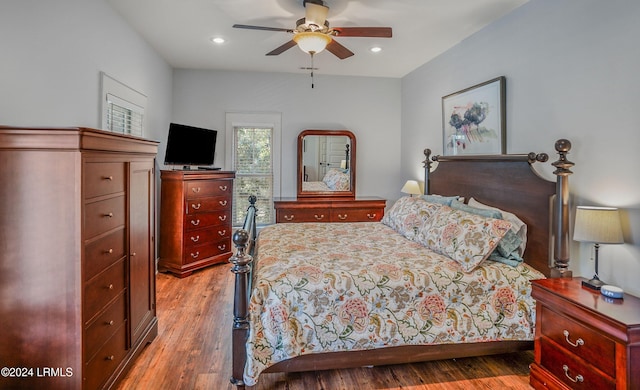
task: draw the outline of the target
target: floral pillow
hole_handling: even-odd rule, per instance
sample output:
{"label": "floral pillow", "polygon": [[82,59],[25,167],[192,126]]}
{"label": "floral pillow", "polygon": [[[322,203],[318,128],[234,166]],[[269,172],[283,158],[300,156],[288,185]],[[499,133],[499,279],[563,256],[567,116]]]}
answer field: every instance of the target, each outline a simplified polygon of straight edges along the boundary
{"label": "floral pillow", "polygon": [[324,175],[323,181],[331,190],[336,191],[349,191],[350,187],[350,179],[348,174],[343,171],[336,168],[332,168]]}
{"label": "floral pillow", "polygon": [[417,241],[432,250],[449,257],[458,263],[465,272],[471,272],[487,258],[495,249],[498,243],[511,227],[511,223],[502,219],[489,218],[459,210],[455,210],[450,207],[444,205],[435,212],[431,219],[419,229]]}
{"label": "floral pillow", "polygon": [[[514,232],[514,227],[512,222],[511,229],[507,231],[503,238],[499,242],[496,248],[489,257],[490,260],[501,262],[511,266],[516,266],[523,260],[519,253],[519,249],[522,242],[521,238]],[[497,219],[505,219],[500,211],[493,208],[478,208],[470,206],[458,201],[454,201],[450,204],[453,209],[465,211],[469,213],[476,214],[485,217]]]}
{"label": "floral pillow", "polygon": [[412,197],[406,196],[397,200],[394,204],[384,216],[381,222],[390,227],[408,239],[414,240],[420,227],[424,225],[426,221],[430,220],[432,216],[442,205],[428,202],[419,197]]}
{"label": "floral pillow", "polygon": [[519,256],[523,256],[526,247],[527,237],[527,225],[514,214],[494,207],[489,206],[479,202],[472,197],[469,200],[469,206],[482,209],[495,210],[501,213],[503,219],[511,222],[512,226],[511,230],[520,238],[520,242],[517,249],[517,253]]}

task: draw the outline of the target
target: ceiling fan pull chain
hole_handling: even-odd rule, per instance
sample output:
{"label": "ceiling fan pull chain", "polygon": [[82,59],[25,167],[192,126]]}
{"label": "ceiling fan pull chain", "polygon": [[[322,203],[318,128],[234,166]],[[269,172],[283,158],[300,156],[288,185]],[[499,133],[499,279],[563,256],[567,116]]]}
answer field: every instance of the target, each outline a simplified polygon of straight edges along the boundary
{"label": "ceiling fan pull chain", "polygon": [[313,52],[310,53],[311,57],[311,87],[313,90],[314,86],[314,57]]}

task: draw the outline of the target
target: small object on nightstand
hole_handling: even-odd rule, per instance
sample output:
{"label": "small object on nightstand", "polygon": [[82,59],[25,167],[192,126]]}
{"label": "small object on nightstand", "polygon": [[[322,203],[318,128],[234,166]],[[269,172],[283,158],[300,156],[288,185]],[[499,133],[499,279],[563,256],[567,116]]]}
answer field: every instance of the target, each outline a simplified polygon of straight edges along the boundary
{"label": "small object on nightstand", "polygon": [[606,296],[607,297],[621,299],[623,298],[624,293],[623,289],[620,288],[615,286],[609,285],[603,285],[600,290],[602,295]]}

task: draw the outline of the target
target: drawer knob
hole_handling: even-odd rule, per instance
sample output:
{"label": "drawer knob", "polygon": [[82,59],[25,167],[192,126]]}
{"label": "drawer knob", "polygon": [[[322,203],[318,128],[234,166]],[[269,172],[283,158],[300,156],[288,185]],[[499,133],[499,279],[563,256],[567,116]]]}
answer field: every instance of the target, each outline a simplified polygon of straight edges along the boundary
{"label": "drawer knob", "polygon": [[222,230],[220,231],[219,229],[218,234],[221,236],[225,236],[226,234],[226,230]]}
{"label": "drawer knob", "polygon": [[131,253],[131,257],[135,257],[137,254],[138,253],[135,252]]}
{"label": "drawer knob", "polygon": [[315,216],[314,214],[314,218],[317,220],[322,220],[324,217],[324,215],[322,214],[318,216],[317,213]]}
{"label": "drawer knob", "polygon": [[106,249],[105,254],[111,254],[115,251],[111,248],[107,250]]}
{"label": "drawer knob", "polygon": [[570,345],[574,347],[578,347],[584,345],[584,340],[580,338],[577,339],[575,343],[570,340],[569,337],[569,331],[567,330],[563,330],[563,334],[565,337],[566,342]]}
{"label": "drawer knob", "polygon": [[219,220],[221,221],[225,221],[227,218],[227,216],[225,215],[221,215],[220,217],[219,215]]}
{"label": "drawer knob", "polygon": [[227,191],[228,186],[224,185],[220,185],[222,186],[219,186],[219,189],[222,191]]}
{"label": "drawer knob", "polygon": [[200,192],[200,187],[195,187],[191,189],[193,190],[192,191],[197,194],[198,193]]}
{"label": "drawer knob", "polygon": [[369,219],[375,219],[377,216],[377,214],[375,213],[368,213],[367,216]]}
{"label": "drawer knob", "polygon": [[192,236],[190,237],[193,242],[198,242],[200,237],[199,236],[200,235],[194,236],[196,237]]}
{"label": "drawer knob", "polygon": [[114,286],[113,284],[110,284],[108,287],[109,290],[113,290]]}
{"label": "drawer knob", "polygon": [[107,325],[111,326],[115,323],[113,322],[115,321],[111,320],[107,322]]}
{"label": "drawer knob", "polygon": [[111,355],[109,356],[108,357],[107,355],[106,360],[113,361],[115,357],[113,356],[115,355]]}
{"label": "drawer knob", "polygon": [[192,208],[195,210],[196,210],[200,209],[201,205],[200,203],[196,204],[192,204]]}
{"label": "drawer knob", "polygon": [[192,220],[190,221],[192,225],[197,226],[200,224],[200,220],[199,219],[197,220]]}
{"label": "drawer knob", "polygon": [[288,221],[292,221],[294,219],[294,215],[284,215],[283,218]]}
{"label": "drawer knob", "polygon": [[107,176],[103,177],[103,179],[109,181],[113,181],[113,176]]}
{"label": "drawer knob", "polygon": [[193,253],[190,254],[193,259],[194,257],[194,259],[198,257],[199,257],[199,252],[198,250],[195,254]]}
{"label": "drawer knob", "polygon": [[103,214],[104,217],[112,218],[114,214],[111,212]]}
{"label": "drawer knob", "polygon": [[341,220],[343,220],[347,219],[347,214],[341,215],[342,214],[338,214],[338,218]]}
{"label": "drawer knob", "polygon": [[221,251],[224,251],[226,249],[226,245],[222,244],[224,245],[218,245],[218,249]]}
{"label": "drawer knob", "polygon": [[226,206],[227,204],[227,200],[221,200],[223,201],[219,201],[219,204],[222,206]]}
{"label": "drawer knob", "polygon": [[570,380],[575,383],[580,383],[584,381],[584,379],[582,375],[578,375],[574,378],[569,375],[569,369],[567,365],[563,365],[563,369],[566,377]]}

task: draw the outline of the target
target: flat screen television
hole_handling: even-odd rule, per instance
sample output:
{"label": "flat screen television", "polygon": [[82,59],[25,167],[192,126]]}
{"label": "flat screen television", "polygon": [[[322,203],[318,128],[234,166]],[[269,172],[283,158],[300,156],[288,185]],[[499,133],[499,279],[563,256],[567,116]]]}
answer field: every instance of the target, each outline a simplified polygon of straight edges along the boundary
{"label": "flat screen television", "polygon": [[211,167],[214,162],[217,133],[216,130],[201,128],[179,124],[171,123],[169,128],[164,165],[179,165],[186,169],[192,169],[192,167],[215,169]]}

